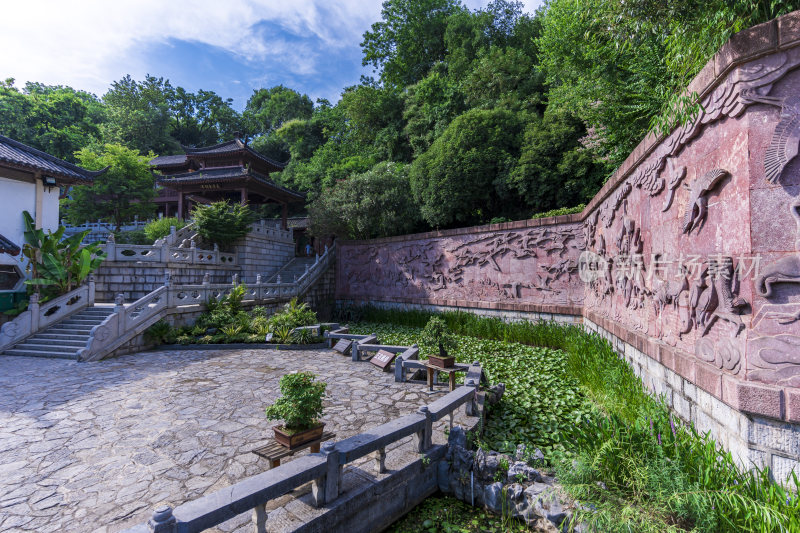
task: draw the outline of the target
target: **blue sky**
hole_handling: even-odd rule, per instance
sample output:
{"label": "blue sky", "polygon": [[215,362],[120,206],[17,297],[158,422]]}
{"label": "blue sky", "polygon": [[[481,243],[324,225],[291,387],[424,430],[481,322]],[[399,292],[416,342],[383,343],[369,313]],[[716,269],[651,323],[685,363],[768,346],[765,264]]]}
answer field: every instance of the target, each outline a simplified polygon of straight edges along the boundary
{"label": "blue sky", "polygon": [[[381,2],[377,0],[89,0],[30,0],[5,4],[0,22],[0,78],[14,77],[20,87],[26,81],[68,85],[102,95],[112,82],[127,74],[141,80],[147,73],[168,78],[172,83],[193,91],[200,89],[213,90],[224,98],[234,98],[234,108],[241,109],[254,89],[282,84],[318,98],[336,101],[343,87],[357,83],[362,74],[371,74],[370,69],[361,66],[360,42],[364,31],[380,17]],[[473,9],[485,6],[489,0],[466,0],[466,5]],[[533,11],[541,4],[541,0],[526,0],[526,10]]]}

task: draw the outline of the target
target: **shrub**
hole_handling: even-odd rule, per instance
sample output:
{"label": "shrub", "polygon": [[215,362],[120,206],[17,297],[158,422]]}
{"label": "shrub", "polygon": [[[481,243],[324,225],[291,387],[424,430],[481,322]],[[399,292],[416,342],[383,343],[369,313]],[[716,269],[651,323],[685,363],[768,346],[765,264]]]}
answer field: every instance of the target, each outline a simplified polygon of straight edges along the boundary
{"label": "shrub", "polygon": [[457,344],[456,339],[449,330],[446,324],[441,318],[435,317],[431,317],[427,323],[422,333],[421,337],[422,341],[432,345],[438,347],[440,357],[447,357],[447,351],[456,348]]}
{"label": "shrub", "polygon": [[149,342],[156,344],[171,344],[177,341],[178,335],[176,330],[167,322],[163,320],[159,320],[148,328],[145,332],[145,339]]}
{"label": "shrub", "polygon": [[295,328],[314,324],[318,321],[316,313],[310,309],[307,303],[298,303],[297,298],[293,298],[291,301],[284,305],[283,309],[275,314],[269,319],[269,323],[273,331],[277,332],[277,330],[285,328],[291,330]]}
{"label": "shrub", "polygon": [[551,217],[570,214],[581,213],[587,204],[580,204],[574,207],[565,207],[554,209],[547,211],[533,214],[531,217],[533,219]]}
{"label": "shrub", "polygon": [[170,234],[171,228],[173,226],[178,230],[185,226],[185,222],[174,217],[164,217],[164,218],[153,220],[146,225],[143,230],[145,236],[149,239],[151,243],[160,238],[165,237]]}
{"label": "shrub", "polygon": [[114,234],[115,242],[118,244],[145,245],[152,244],[153,241],[147,237],[143,230],[134,230],[130,231],[113,232]]}
{"label": "shrub", "polygon": [[197,227],[198,234],[205,240],[222,246],[229,244],[247,234],[254,217],[249,206],[236,203],[231,205],[227,200],[206,205],[199,205],[191,212]]}
{"label": "shrub", "polygon": [[280,380],[281,397],[272,405],[267,407],[265,411],[268,420],[283,420],[285,429],[295,431],[301,431],[310,428],[315,425],[323,413],[323,398],[327,384],[316,380],[316,376],[309,372],[285,374]]}

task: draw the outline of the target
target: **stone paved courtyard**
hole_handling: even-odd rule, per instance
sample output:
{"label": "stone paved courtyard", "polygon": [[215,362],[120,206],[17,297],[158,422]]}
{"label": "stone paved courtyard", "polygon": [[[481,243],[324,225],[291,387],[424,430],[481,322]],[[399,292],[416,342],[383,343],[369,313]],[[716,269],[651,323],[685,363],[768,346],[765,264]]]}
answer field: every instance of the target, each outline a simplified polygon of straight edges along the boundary
{"label": "stone paved courtyard", "polygon": [[267,469],[267,463],[249,452],[269,440],[273,423],[264,417],[264,407],[278,396],[278,379],[285,373],[297,370],[310,370],[329,383],[324,420],[339,440],[407,413],[432,400],[420,385],[395,383],[392,374],[329,351],[288,351],[244,349],[232,351],[167,351],[140,353],[94,364],[0,355],[0,531],[75,532],[114,532],[146,520],[157,503],[178,505]]}

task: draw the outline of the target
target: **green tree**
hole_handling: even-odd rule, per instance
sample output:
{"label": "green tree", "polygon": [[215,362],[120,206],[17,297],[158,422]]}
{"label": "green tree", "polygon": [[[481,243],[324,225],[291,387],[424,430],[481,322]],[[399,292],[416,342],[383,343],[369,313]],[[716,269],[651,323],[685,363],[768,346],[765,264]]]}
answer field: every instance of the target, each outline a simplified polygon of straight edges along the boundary
{"label": "green tree", "polygon": [[99,125],[105,121],[105,111],[102,105],[94,95],[63,86],[51,86],[31,82],[27,83],[21,91],[14,87],[14,80],[10,79],[0,82],[0,133],[66,160],[74,162],[74,152],[100,139]]}
{"label": "green tree", "polygon": [[249,232],[249,227],[255,219],[249,206],[237,203],[231,204],[227,201],[221,201],[206,205],[197,205],[191,213],[195,221],[199,235],[206,241],[223,246],[229,245]]}
{"label": "green tree", "polygon": [[422,79],[436,62],[444,60],[446,52],[444,39],[447,17],[463,8],[457,0],[387,0],[382,4],[381,21],[374,23],[369,31],[365,32],[361,45],[363,53],[362,65],[371,65],[380,72],[380,78],[385,84],[398,87],[412,84]]}
{"label": "green tree", "polygon": [[423,219],[433,226],[449,226],[457,224],[473,224],[486,221],[495,216],[503,214],[506,208],[504,200],[509,197],[506,185],[508,174],[519,156],[519,147],[522,124],[517,115],[507,110],[497,109],[488,110],[472,109],[456,118],[434,142],[428,150],[414,161],[410,174],[411,187],[415,198],[421,209]]}
{"label": "green tree", "polygon": [[313,234],[320,236],[336,235],[344,238],[364,239],[408,233],[414,230],[420,222],[419,210],[410,193],[408,167],[400,163],[381,162],[368,171],[345,180],[328,189],[313,202],[309,206]]}
{"label": "green tree", "polygon": [[286,122],[293,119],[310,119],[313,112],[313,101],[305,94],[301,94],[294,90],[281,85],[266,89],[257,89],[247,102],[246,111],[250,113],[255,122],[257,129],[254,133],[261,134],[267,134],[279,128]]}
{"label": "green tree", "polygon": [[142,156],[138,151],[116,144],[107,144],[99,149],[85,148],[75,153],[80,165],[90,170],[98,170],[108,167],[106,172],[95,178],[94,183],[89,186],[79,186],[72,189],[71,199],[65,201],[67,219],[73,224],[79,224],[87,220],[109,220],[114,223],[116,232],[126,222],[131,221],[135,215],[146,219],[154,214],[155,205],[152,201],[156,195],[154,177],[150,170],[149,161],[156,155],[151,152]]}
{"label": "green tree", "polygon": [[547,113],[541,118],[537,117],[529,122],[525,129],[519,160],[508,177],[508,187],[518,195],[526,207],[515,214],[521,217],[527,217],[533,212],[541,212],[566,206],[572,206],[587,202],[600,188],[609,169],[605,164],[595,162],[593,153],[581,144],[581,139],[587,135],[583,123],[575,117],[562,112],[553,111]]}
{"label": "green tree", "polygon": [[455,117],[467,110],[464,97],[457,83],[453,82],[440,68],[434,68],[427,76],[417,83],[408,87],[405,96],[405,104],[403,117],[406,122],[404,132],[412,149],[415,154],[421,154],[429,148],[435,139],[439,137],[445,129]]}
{"label": "green tree", "polygon": [[180,153],[180,144],[170,134],[172,124],[169,95],[173,89],[167,80],[148,75],[139,83],[128,75],[120,80],[112,83],[112,88],[102,97],[110,120],[103,126],[104,141],[123,145],[143,153],[152,152],[160,154]]}

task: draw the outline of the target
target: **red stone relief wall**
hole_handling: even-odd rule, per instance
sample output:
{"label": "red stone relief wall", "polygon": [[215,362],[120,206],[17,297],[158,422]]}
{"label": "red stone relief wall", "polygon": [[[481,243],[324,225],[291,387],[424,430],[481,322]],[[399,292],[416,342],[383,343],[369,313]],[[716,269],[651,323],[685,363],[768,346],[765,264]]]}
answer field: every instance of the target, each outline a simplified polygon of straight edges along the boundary
{"label": "red stone relief wall", "polygon": [[689,87],[700,94],[704,109],[696,119],[661,140],[649,134],[580,215],[340,244],[336,298],[479,307],[582,315],[739,410],[800,423],[800,158],[796,157],[800,140],[800,11],[777,20],[742,32],[726,44]]}

